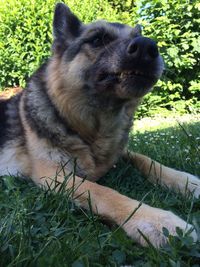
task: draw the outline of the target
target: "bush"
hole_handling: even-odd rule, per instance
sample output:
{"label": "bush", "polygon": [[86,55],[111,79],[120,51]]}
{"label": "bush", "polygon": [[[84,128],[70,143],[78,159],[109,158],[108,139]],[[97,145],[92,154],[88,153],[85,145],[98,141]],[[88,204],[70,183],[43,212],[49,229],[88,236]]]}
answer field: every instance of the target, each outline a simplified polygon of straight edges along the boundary
{"label": "bush", "polygon": [[25,85],[25,81],[32,73],[42,60],[49,55],[50,44],[51,40],[51,22],[52,12],[51,8],[53,4],[52,0],[44,1],[34,1],[32,5],[25,0],[17,1],[18,0],[6,1],[3,0],[3,4],[1,4],[0,9],[1,18],[0,39],[0,83],[1,87],[18,85],[23,86]]}
{"label": "bush", "polygon": [[200,19],[199,15],[200,9],[200,5],[195,1],[182,0],[181,2],[173,0],[165,1],[159,1],[155,0],[151,1],[145,0],[140,0],[141,7],[139,12],[140,14],[140,18],[139,22],[144,26],[144,33],[149,36],[157,40],[166,66],[166,70],[161,81],[155,87],[153,92],[151,95],[147,95],[143,103],[143,110],[146,106],[146,113],[151,105],[155,111],[158,106],[173,110],[194,112],[194,110],[199,110],[200,88],[200,42],[199,27]]}
{"label": "bush", "polygon": [[[45,1],[41,0],[33,1],[23,0],[20,1],[16,0],[1,0],[0,9],[0,24],[1,22],[0,34],[0,88],[8,86],[25,86],[25,81],[33,72],[50,54],[50,50],[52,39],[52,26],[53,12],[55,4],[55,0],[47,0]],[[70,8],[86,23],[97,19],[106,19],[112,21],[119,21],[120,17],[120,13],[117,13],[106,0],[94,0],[96,1],[84,0],[80,1],[76,0],[69,0],[67,3]],[[128,23],[126,14],[122,19]]]}

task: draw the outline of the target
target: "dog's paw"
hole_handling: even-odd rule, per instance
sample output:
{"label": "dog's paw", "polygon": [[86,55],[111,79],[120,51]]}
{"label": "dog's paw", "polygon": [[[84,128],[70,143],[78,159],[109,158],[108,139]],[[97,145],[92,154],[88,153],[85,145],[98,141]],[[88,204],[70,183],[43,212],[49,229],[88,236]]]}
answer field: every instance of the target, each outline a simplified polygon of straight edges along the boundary
{"label": "dog's paw", "polygon": [[[194,227],[183,220],[171,212],[155,208],[150,207],[143,204],[139,209],[123,226],[123,227],[127,234],[129,236],[135,241],[143,246],[147,246],[149,244],[145,239],[147,238],[154,247],[158,248],[166,244],[168,241],[167,237],[163,233],[163,228],[167,228],[170,235],[177,236],[176,229],[177,227],[181,229],[186,232]],[[194,241],[198,240],[197,239],[197,235],[195,230],[193,230],[190,235],[192,236]]]}

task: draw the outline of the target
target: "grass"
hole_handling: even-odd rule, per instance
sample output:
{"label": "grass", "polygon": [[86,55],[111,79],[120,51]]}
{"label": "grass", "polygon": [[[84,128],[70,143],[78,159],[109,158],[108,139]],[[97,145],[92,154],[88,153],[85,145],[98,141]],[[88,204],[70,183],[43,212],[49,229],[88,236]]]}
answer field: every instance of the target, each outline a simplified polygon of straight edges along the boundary
{"label": "grass", "polygon": [[[89,211],[87,212],[73,205],[69,199],[69,195],[62,192],[55,194],[49,191],[45,193],[30,182],[26,182],[9,176],[1,178],[0,183],[0,267],[20,266],[24,267],[29,266],[39,267],[48,266],[56,267],[70,266],[74,267],[91,266],[123,266],[127,265],[134,266],[160,266],[164,267],[173,266],[191,266],[195,267],[200,266],[200,240],[194,244],[190,238],[179,231],[177,237],[169,237],[169,245],[159,250],[152,248],[142,248],[129,239],[123,231],[114,225],[108,225]],[[143,153],[169,166],[200,175],[200,123],[198,117],[187,116],[178,123],[174,118],[167,119],[159,118],[155,120],[149,119],[144,119],[135,123],[135,135],[131,134],[129,143],[130,149]],[[141,201],[146,194],[144,202],[155,207],[171,210],[186,220],[194,224],[200,237],[200,199],[196,200],[191,195],[186,198],[165,188],[151,184],[132,167],[121,161],[98,183],[103,184],[116,189],[122,193]],[[168,235],[166,229],[164,234]]]}

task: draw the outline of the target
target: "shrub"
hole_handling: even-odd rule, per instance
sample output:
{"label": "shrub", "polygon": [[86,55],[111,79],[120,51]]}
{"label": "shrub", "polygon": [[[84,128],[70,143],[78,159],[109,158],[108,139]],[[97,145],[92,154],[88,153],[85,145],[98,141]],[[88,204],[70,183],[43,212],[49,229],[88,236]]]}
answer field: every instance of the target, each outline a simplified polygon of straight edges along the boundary
{"label": "shrub", "polygon": [[41,0],[33,1],[31,5],[27,0],[16,1],[18,0],[7,1],[3,1],[0,7],[1,20],[0,37],[0,83],[1,87],[18,85],[23,86],[25,85],[25,78],[26,80],[43,59],[49,55],[51,36],[51,28],[50,21],[52,16],[51,12],[52,12],[51,8],[53,4],[53,0],[41,1]]}
{"label": "shrub", "polygon": [[[25,81],[41,63],[46,58],[50,55],[50,48],[52,40],[52,27],[53,11],[55,4],[55,0],[37,0],[31,2],[27,0],[17,1],[19,0],[1,0],[0,9],[0,60],[0,88],[18,85],[23,86],[25,85]],[[98,19],[106,19],[112,21],[118,21],[121,19],[120,14],[116,12],[106,0],[94,0],[96,1],[84,0],[80,1],[76,0],[69,0],[67,3],[72,10],[76,14],[86,23]],[[126,15],[122,20],[126,21]]]}
{"label": "shrub", "polygon": [[159,1],[155,0],[151,1],[145,0],[141,0],[140,3],[141,7],[139,11],[140,15],[140,22],[144,27],[144,33],[149,36],[157,40],[166,66],[166,70],[161,81],[157,85],[151,95],[147,95],[143,103],[143,107],[142,108],[147,110],[149,105],[154,107],[159,106],[169,109],[175,109],[181,112],[185,111],[194,112],[195,107],[198,112],[200,93],[200,40],[199,29],[200,17],[199,19],[200,5],[195,1],[189,1],[185,0],[179,1],[172,0],[166,1]]}

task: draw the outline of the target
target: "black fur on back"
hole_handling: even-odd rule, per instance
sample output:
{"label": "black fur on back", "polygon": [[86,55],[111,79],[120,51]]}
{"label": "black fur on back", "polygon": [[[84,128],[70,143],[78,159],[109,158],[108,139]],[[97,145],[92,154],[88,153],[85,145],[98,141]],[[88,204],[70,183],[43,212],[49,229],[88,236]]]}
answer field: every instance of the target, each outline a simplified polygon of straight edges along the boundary
{"label": "black fur on back", "polygon": [[21,121],[19,115],[19,103],[21,95],[21,93],[20,93],[10,99],[6,100],[0,100],[0,151],[6,143],[7,141],[14,140],[19,137],[23,136],[23,129]]}
{"label": "black fur on back", "polygon": [[8,120],[8,119],[6,115],[6,112],[8,104],[8,100],[0,100],[0,149],[5,142],[7,138],[8,130],[8,126],[7,128],[8,122],[7,124]]}

